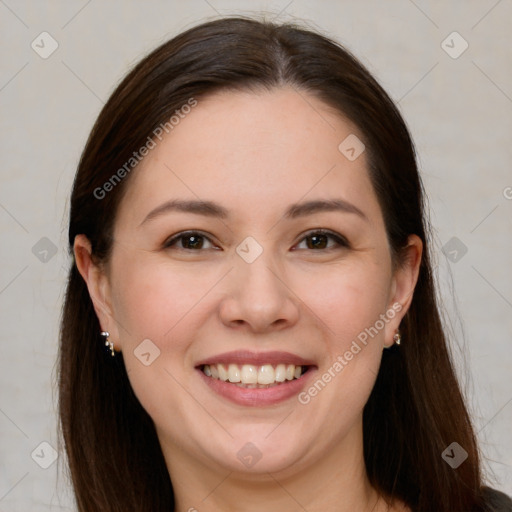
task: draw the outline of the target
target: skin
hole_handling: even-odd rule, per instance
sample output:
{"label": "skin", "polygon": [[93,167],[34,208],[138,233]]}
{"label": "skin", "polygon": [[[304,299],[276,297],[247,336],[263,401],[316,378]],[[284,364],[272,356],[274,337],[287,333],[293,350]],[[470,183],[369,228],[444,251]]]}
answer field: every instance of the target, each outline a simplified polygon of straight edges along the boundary
{"label": "skin", "polygon": [[[93,265],[88,241],[82,234],[75,238],[76,263],[88,286],[102,329],[110,332],[117,351],[122,350],[132,388],[154,421],[176,494],[176,511],[299,511],[408,510],[399,503],[387,505],[370,485],[365,472],[362,443],[362,410],[372,390],[384,348],[393,344],[393,337],[411,302],[422,253],[422,242],[412,234],[401,265],[393,267],[382,214],[368,175],[365,153],[351,162],[337,148],[350,133],[363,137],[353,125],[311,95],[286,87],[268,92],[221,92],[200,101],[188,116],[148,155],[131,176],[116,219],[112,257],[104,267]],[[320,377],[360,334],[396,303],[402,308],[308,404],[302,404],[294,397],[279,404],[263,407],[242,406],[229,402],[206,387],[194,366],[202,359],[231,350],[284,350],[314,360]],[[199,199],[215,201],[230,210],[229,218],[221,219],[185,212],[167,212],[143,223],[149,212],[169,199]],[[282,218],[289,204],[307,200],[341,198],[360,208],[366,218],[340,211],[320,212],[293,219]],[[185,230],[199,230],[207,236],[200,249],[186,249],[188,237],[165,249],[165,240]],[[332,238],[323,239],[328,248],[311,248],[311,230],[325,228],[348,239],[349,247],[338,246]],[[146,367],[132,354],[143,339],[149,339],[160,349],[160,356]],[[237,245],[251,235],[264,250],[254,262],[248,264],[236,252]],[[251,468],[243,466],[236,454],[247,442],[252,442],[263,457]]]}

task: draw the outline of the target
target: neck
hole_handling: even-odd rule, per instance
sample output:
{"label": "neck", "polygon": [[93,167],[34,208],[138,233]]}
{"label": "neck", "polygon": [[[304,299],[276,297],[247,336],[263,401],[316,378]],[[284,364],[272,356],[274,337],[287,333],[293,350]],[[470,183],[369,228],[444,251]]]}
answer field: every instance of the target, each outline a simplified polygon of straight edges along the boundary
{"label": "neck", "polygon": [[368,480],[363,459],[362,430],[362,423],[358,422],[344,439],[339,440],[326,450],[311,464],[297,469],[297,465],[279,472],[238,473],[217,467],[207,466],[180,450],[178,446],[161,441],[174,491],[176,504],[175,512],[255,512],[263,510],[270,512],[288,512],[300,510],[311,512],[351,512],[355,510],[363,512],[379,512],[386,509]]}

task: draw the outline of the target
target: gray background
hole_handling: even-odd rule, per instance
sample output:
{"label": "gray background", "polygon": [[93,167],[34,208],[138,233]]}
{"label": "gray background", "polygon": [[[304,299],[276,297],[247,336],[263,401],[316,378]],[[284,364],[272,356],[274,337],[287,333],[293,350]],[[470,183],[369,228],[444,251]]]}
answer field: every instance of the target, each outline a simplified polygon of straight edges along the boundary
{"label": "gray background", "polygon": [[[51,463],[51,449],[43,441],[57,448],[55,370],[59,317],[69,260],[66,245],[68,197],[79,155],[101,106],[129,68],[156,45],[199,22],[223,15],[266,11],[275,20],[301,19],[348,46],[370,69],[397,102],[409,125],[417,146],[435,230],[435,252],[446,319],[455,336],[454,353],[476,425],[490,484],[512,494],[512,353],[510,349],[512,328],[512,187],[511,157],[512,113],[511,33],[512,7],[510,0],[434,2],[416,0],[370,1],[205,1],[56,1],[0,0],[0,33],[2,62],[0,73],[1,186],[0,191],[0,315],[2,355],[0,361],[0,512],[73,510],[71,494],[62,469],[65,462],[62,456],[46,470],[39,466]],[[42,31],[48,31],[60,46],[45,60],[30,47]],[[462,50],[463,41],[448,35],[456,30],[470,46],[457,59],[449,56]]]}

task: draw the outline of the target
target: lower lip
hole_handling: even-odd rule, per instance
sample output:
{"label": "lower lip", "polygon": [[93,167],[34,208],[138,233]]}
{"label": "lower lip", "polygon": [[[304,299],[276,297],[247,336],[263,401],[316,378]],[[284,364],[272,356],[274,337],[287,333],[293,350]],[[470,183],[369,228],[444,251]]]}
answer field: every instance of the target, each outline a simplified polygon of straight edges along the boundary
{"label": "lower lip", "polygon": [[310,367],[300,378],[267,388],[245,388],[221,380],[206,376],[201,369],[197,369],[205,383],[216,393],[233,402],[239,405],[250,406],[254,407],[272,405],[285,401],[299,394],[315,372],[315,369]]}

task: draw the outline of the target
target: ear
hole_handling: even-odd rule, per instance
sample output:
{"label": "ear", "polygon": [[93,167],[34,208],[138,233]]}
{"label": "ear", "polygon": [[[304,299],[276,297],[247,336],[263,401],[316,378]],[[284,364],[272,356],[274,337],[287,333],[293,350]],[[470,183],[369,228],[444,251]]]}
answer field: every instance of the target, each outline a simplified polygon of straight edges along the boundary
{"label": "ear", "polygon": [[389,347],[394,344],[393,337],[399,327],[401,321],[408,310],[412,301],[414,291],[418,278],[423,249],[423,244],[420,238],[413,234],[408,236],[408,244],[402,251],[401,259],[393,273],[388,312],[394,311],[394,317],[386,324],[385,337],[385,347]]}
{"label": "ear", "polygon": [[86,283],[92,302],[102,330],[110,333],[109,340],[115,344],[119,339],[119,333],[116,322],[114,318],[111,300],[111,286],[107,275],[102,266],[98,265],[93,261],[91,245],[87,237],[82,234],[75,236],[74,245],[74,252],[75,260],[78,270]]}

